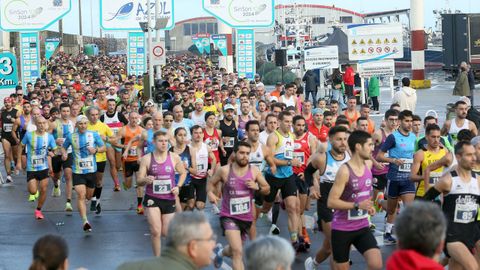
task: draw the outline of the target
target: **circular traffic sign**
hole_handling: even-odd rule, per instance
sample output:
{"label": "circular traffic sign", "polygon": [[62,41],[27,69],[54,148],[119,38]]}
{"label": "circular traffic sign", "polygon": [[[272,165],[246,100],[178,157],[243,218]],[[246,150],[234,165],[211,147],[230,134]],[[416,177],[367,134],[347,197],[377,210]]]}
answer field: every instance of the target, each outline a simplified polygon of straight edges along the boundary
{"label": "circular traffic sign", "polygon": [[153,48],[153,55],[157,57],[159,57],[163,56],[164,52],[164,48],[161,46],[156,46],[154,47]]}
{"label": "circular traffic sign", "polygon": [[370,47],[369,46],[368,51],[371,55],[374,51],[374,48],[373,47]]}

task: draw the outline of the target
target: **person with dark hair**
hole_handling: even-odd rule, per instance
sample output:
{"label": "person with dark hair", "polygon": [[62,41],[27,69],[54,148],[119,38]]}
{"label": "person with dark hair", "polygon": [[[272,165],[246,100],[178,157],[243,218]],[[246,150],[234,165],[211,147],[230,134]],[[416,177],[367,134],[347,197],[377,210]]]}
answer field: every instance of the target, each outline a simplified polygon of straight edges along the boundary
{"label": "person with dark hair", "polygon": [[[411,167],[413,162],[414,150],[416,139],[415,135],[411,132],[412,126],[413,113],[407,109],[399,113],[400,126],[398,130],[389,135],[376,156],[378,162],[390,163],[389,169],[387,174],[388,182],[387,207],[387,219],[384,237],[384,243],[389,244],[396,243],[396,239],[391,235],[399,197],[405,205],[411,202],[415,199],[415,184],[410,179],[410,175]],[[385,156],[388,151],[388,157]]]}
{"label": "person with dark hair", "polygon": [[[145,192],[143,204],[147,213],[151,236],[152,246],[154,256],[160,256],[161,236],[166,236],[169,224],[172,219],[176,209],[175,199],[183,185],[187,174],[183,163],[180,157],[175,153],[168,151],[168,138],[167,133],[162,130],[155,132],[153,139],[155,143],[155,151],[146,155],[141,158],[137,175],[137,184],[140,188],[145,186]],[[179,172],[179,177],[178,184],[175,180],[175,172]]]}
{"label": "person with dark hair", "polygon": [[[317,203],[318,226],[325,236],[322,246],[316,253],[315,257],[310,257],[305,260],[305,269],[315,269],[330,256],[332,247],[330,239],[331,237],[331,224],[333,217],[332,211],[327,205],[328,196],[331,189],[337,173],[340,166],[350,160],[350,156],[347,150],[347,128],[341,125],[337,125],[329,130],[329,142],[331,145],[331,149],[323,152],[316,152],[310,159],[304,173],[305,181],[309,189],[311,198],[316,199]],[[313,178],[313,174],[318,170],[320,172],[320,176],[319,180]]]}
{"label": "person with dark hair", "polygon": [[234,115],[235,107],[230,104],[226,104],[223,107],[223,118],[220,122],[219,127],[222,135],[221,138],[223,142],[224,148],[226,153],[220,152],[220,163],[222,166],[227,164],[228,159],[231,154],[233,150],[234,145],[238,142],[238,132],[237,123],[234,119]]}
{"label": "person with dark hair", "polygon": [[368,132],[368,128],[369,124],[368,123],[368,119],[364,117],[359,117],[356,121],[355,125],[356,129],[356,130],[360,130],[366,132]]}
{"label": "person with dark hair", "polygon": [[425,136],[427,143],[426,149],[420,149],[415,153],[410,178],[413,181],[418,182],[416,193],[416,197],[423,197],[425,193],[429,188],[430,186],[435,184],[443,173],[444,168],[440,167],[434,170],[429,169],[429,176],[428,181],[424,181],[425,177],[425,172],[430,164],[440,160],[450,152],[447,149],[441,145],[440,141],[441,137],[440,132],[440,127],[434,123],[427,126]]}
{"label": "person with dark hair", "polygon": [[368,216],[376,214],[370,197],[373,179],[371,171],[372,164],[370,160],[373,147],[373,142],[370,134],[366,132],[357,130],[352,132],[348,140],[348,144],[349,148],[352,153],[352,158],[338,169],[336,176],[328,197],[327,206],[334,210],[332,224],[332,231],[331,235],[333,262],[335,269],[349,269],[349,257],[350,249],[352,245],[362,254],[366,261],[368,269],[382,269],[382,257],[375,238],[369,228],[369,223]]}
{"label": "person with dark hair", "polygon": [[347,110],[345,110],[344,114],[349,122],[351,127],[354,124],[357,119],[361,116],[356,106],[357,106],[357,101],[355,97],[354,96],[350,96],[348,99],[348,105]]}
{"label": "person with dark hair", "polygon": [[[211,149],[215,156],[217,163],[220,163],[220,151],[223,155],[227,154],[224,148],[223,140],[221,140],[222,135],[222,131],[216,128],[215,123],[216,125],[217,118],[214,112],[208,111],[205,114],[205,123],[203,140]],[[213,162],[210,159],[209,162]]]}
{"label": "person with dark hair", "polygon": [[323,115],[324,111],[321,109],[317,108],[312,111],[313,117],[313,121],[312,125],[309,125],[308,128],[309,133],[311,134],[318,139],[321,143],[325,143],[327,142],[328,132],[329,128],[325,126],[323,120],[324,120],[324,116]]}
{"label": "person with dark hair", "polygon": [[455,118],[450,120],[446,120],[443,126],[441,131],[443,136],[449,136],[452,141],[452,144],[455,144],[458,140],[457,136],[460,131],[465,129],[473,132],[474,136],[478,135],[478,131],[475,123],[470,120],[466,119],[467,115],[468,107],[467,102],[460,100],[455,103]]}
{"label": "person with dark hair", "polygon": [[33,259],[32,263],[29,268],[29,270],[48,270],[52,269],[59,270],[67,270],[69,267],[69,263],[68,259],[69,253],[69,249],[67,244],[63,237],[49,234],[42,237],[37,240],[34,245],[32,253],[33,253]]}
{"label": "person with dark hair", "polygon": [[398,103],[400,107],[400,110],[409,110],[413,112],[415,112],[416,105],[417,101],[417,97],[416,90],[410,87],[410,80],[406,77],[405,76],[402,80],[402,88],[398,91],[395,94],[392,100],[392,103]]}
{"label": "person with dark hair", "polygon": [[294,148],[294,136],[291,132],[292,124],[292,115],[287,112],[283,111],[278,115],[279,123],[279,128],[269,135],[267,142],[267,147],[274,153],[270,157],[269,164],[276,164],[267,168],[265,176],[269,185],[271,186],[270,193],[265,196],[262,211],[265,215],[271,208],[279,190],[285,203],[288,216],[288,228],[290,235],[290,239],[295,248],[299,248],[304,239],[298,236],[298,227],[299,223],[298,216],[298,203],[297,190],[294,178],[293,166],[297,167],[301,166],[301,161],[293,156]]}
{"label": "person with dark hair", "polygon": [[305,100],[309,100],[309,95],[313,96],[312,97],[313,102],[314,101],[316,100],[318,83],[317,84],[318,78],[318,77],[316,73],[312,70],[307,70],[302,79],[303,82],[305,82]]}
{"label": "person with dark hair", "polygon": [[397,250],[387,259],[386,270],[442,270],[445,268],[437,262],[438,258],[441,254],[444,247],[447,224],[445,217],[442,212],[436,204],[420,201],[416,201],[409,205],[400,213],[395,222],[396,233],[399,241]]}
{"label": "person with dark hair", "polygon": [[[234,269],[243,269],[243,263],[242,259],[243,249],[242,244],[246,238],[252,224],[254,218],[252,209],[253,205],[254,192],[257,191],[264,195],[269,194],[270,188],[261,171],[256,167],[249,165],[249,158],[251,150],[251,146],[246,142],[240,141],[234,148],[234,161],[232,164],[223,166],[219,168],[208,182],[208,196],[211,203],[216,205],[220,200],[221,195],[220,223],[229,244],[224,248],[219,244],[214,251],[216,255],[214,262],[215,267],[218,268],[223,264],[223,256],[227,256],[232,258]],[[222,188],[222,193],[217,192]]]}
{"label": "person with dark hair", "polygon": [[412,128],[412,133],[418,138],[420,136],[422,121],[421,117],[417,115],[413,115]]}
{"label": "person with dark hair", "polygon": [[443,194],[443,200],[442,209],[447,219],[448,224],[445,242],[445,252],[449,259],[449,269],[478,269],[478,263],[475,257],[472,253],[475,248],[480,242],[480,231],[477,220],[478,211],[480,204],[480,181],[472,171],[476,160],[476,151],[474,147],[470,142],[464,141],[460,141],[455,146],[455,156],[458,162],[458,166],[453,170],[442,176],[438,182],[431,188],[427,192],[424,197],[427,201],[433,201],[438,195]]}

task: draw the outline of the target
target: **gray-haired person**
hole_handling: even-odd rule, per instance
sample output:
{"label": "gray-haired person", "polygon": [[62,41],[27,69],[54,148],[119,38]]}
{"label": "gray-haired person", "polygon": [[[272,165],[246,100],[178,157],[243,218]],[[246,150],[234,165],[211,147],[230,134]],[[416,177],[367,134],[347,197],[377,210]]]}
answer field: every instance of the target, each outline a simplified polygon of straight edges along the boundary
{"label": "gray-haired person", "polygon": [[212,263],[213,252],[216,242],[216,237],[207,219],[203,213],[197,212],[184,212],[176,214],[170,223],[166,238],[166,246],[160,257],[151,258],[136,262],[123,263],[117,270],[131,270],[136,269],[149,270],[164,269],[189,270],[200,269],[209,265]]}
{"label": "gray-haired person", "polygon": [[445,239],[447,223],[444,214],[436,204],[430,202],[420,201],[415,201],[399,214],[395,222],[396,233],[398,238],[398,250],[393,253],[388,260],[386,267],[389,270],[404,269],[419,269],[440,270],[444,268],[437,261],[443,250]]}
{"label": "gray-haired person", "polygon": [[250,243],[246,247],[244,252],[245,268],[247,270],[289,270],[295,258],[295,253],[291,244],[286,240],[277,236],[267,236],[265,237],[261,237]]}

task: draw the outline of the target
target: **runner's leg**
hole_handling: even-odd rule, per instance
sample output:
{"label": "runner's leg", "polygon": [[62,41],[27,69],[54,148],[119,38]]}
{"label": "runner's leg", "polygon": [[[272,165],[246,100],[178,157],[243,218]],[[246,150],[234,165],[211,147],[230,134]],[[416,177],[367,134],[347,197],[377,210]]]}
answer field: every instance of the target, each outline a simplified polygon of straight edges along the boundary
{"label": "runner's leg", "polygon": [[149,224],[151,237],[151,242],[154,256],[160,256],[161,239],[162,225],[162,221],[161,212],[159,207],[146,207],[147,217],[147,218]]}
{"label": "runner's leg", "polygon": [[238,270],[236,269],[243,270],[244,266],[242,260],[243,250],[242,243],[241,234],[240,230],[225,230],[225,236],[227,240],[228,244],[228,246],[224,248],[222,252],[224,256],[227,256],[232,258],[232,265],[233,269]]}

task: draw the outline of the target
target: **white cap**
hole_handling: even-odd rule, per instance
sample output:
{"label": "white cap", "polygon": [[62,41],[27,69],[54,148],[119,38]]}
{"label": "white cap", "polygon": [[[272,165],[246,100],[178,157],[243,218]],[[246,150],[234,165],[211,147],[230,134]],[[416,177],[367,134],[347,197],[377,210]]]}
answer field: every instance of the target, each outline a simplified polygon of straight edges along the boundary
{"label": "white cap", "polygon": [[77,124],[78,122],[87,121],[88,123],[88,118],[84,115],[80,115],[78,116],[77,116],[76,120]]}
{"label": "white cap", "polygon": [[459,101],[463,101],[468,105],[466,106],[471,107],[471,101],[468,97],[464,96],[463,96],[459,98]]}

